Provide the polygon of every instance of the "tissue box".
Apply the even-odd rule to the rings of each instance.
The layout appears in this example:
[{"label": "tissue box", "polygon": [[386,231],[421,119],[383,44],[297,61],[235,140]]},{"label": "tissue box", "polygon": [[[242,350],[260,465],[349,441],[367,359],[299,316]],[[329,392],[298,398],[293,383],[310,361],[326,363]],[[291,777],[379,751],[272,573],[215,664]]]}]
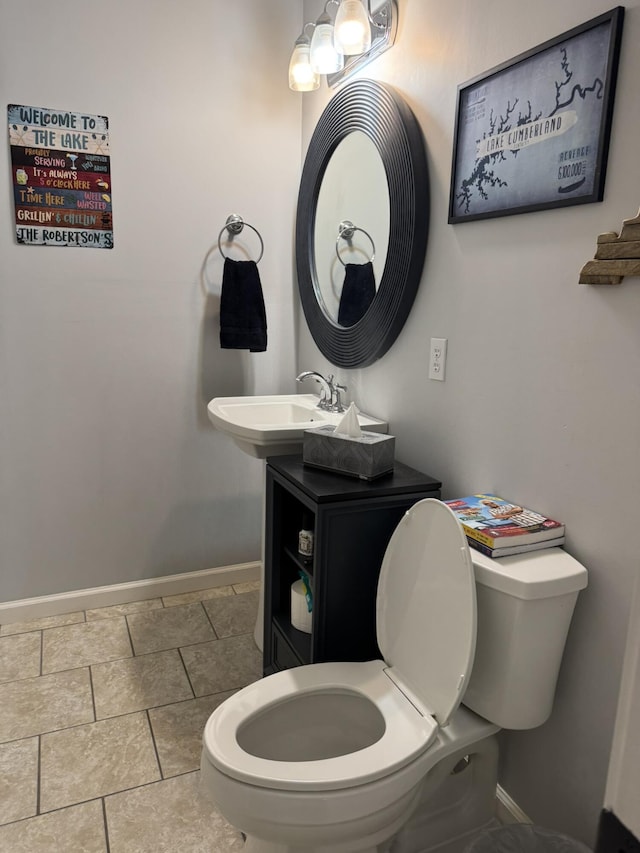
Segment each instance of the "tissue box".
[{"label": "tissue box", "polygon": [[393,471],[394,463],[395,436],[362,430],[361,437],[355,438],[336,433],[333,425],[324,425],[320,427],[305,430],[303,437],[303,460],[304,464],[333,471],[367,480],[371,480]]}]

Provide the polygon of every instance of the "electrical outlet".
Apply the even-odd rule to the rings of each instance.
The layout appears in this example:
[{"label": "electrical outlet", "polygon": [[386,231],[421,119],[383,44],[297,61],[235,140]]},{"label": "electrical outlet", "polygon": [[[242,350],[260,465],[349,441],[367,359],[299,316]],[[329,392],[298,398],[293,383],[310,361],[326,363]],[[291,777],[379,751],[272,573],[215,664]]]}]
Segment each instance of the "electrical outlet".
[{"label": "electrical outlet", "polygon": [[447,339],[443,338],[431,338],[430,343],[429,370],[428,375],[429,379],[444,381],[445,379],[446,356],[447,350]]}]

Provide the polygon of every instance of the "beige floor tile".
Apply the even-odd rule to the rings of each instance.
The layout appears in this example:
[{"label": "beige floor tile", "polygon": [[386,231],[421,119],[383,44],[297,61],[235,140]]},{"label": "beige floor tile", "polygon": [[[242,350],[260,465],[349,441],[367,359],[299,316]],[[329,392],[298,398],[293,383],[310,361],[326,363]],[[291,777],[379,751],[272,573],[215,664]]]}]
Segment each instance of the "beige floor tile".
[{"label": "beige floor tile", "polygon": [[94,665],[91,669],[97,719],[120,715],[192,698],[193,694],[179,652],[175,649],[132,658]]},{"label": "beige floor tile", "polygon": [[48,629],[43,632],[43,673],[49,673],[132,656],[132,651],[124,616],[118,618],[99,620],[63,627]]},{"label": "beige floor tile", "polygon": [[112,618],[118,616],[124,616],[140,612],[147,612],[151,610],[160,609],[163,607],[162,600],[158,598],[126,603],[88,610],[86,612],[86,617],[87,621],[93,621],[97,619]]},{"label": "beige floor tile", "polygon": [[199,773],[190,773],[128,792],[107,797],[105,803],[111,853],[174,853],[179,850],[188,853],[232,853],[243,850],[243,842],[239,832],[230,826],[205,799],[199,788]]},{"label": "beige floor tile", "polygon": [[216,637],[200,602],[177,607],[172,607],[141,614],[135,614],[127,617],[135,654],[138,655],[202,642]]},{"label": "beige floor tile", "polygon": [[261,584],[259,580],[254,581],[250,581],[233,584],[233,589],[236,594],[241,594],[258,590],[260,589]]},{"label": "beige floor tile", "polygon": [[182,648],[181,652],[196,696],[202,696],[227,690],[235,690],[259,679],[262,675],[262,657],[254,642],[252,635],[247,634]]},{"label": "beige floor tile", "polygon": [[0,743],[89,722],[94,720],[94,714],[88,667],[0,685]]},{"label": "beige floor tile", "polygon": [[208,614],[218,637],[220,638],[252,632],[255,626],[259,599],[259,593],[255,591],[227,598],[202,602],[204,607]]},{"label": "beige floor tile", "polygon": [[43,735],[41,739],[41,765],[40,810],[45,812],[142,785],[159,779],[160,775],[146,713],[136,713]]},{"label": "beige floor tile", "polygon": [[54,627],[78,623],[84,621],[84,611],[80,611],[70,613],[46,617],[29,621],[10,624],[5,624],[0,627],[0,636],[5,636]]},{"label": "beige floor tile", "polygon": [[0,745],[0,825],[33,816],[37,811],[38,763],[38,738],[35,737]]},{"label": "beige floor tile", "polygon": [[0,853],[106,853],[107,849],[102,805],[101,801],[93,801],[45,815],[0,827]]},{"label": "beige floor tile", "polygon": [[41,633],[38,631],[29,633],[20,634],[13,636],[0,638],[0,682],[14,681],[40,675]]},{"label": "beige floor tile", "polygon": [[230,691],[149,710],[149,716],[164,779],[165,778],[197,770],[200,765],[203,731],[210,714],[227,698],[234,693]]},{"label": "beige floor tile", "polygon": [[164,606],[168,607],[182,605],[205,600],[235,595],[232,586],[227,585],[203,590],[163,597]]},{"label": "beige floor tile", "polygon": [[[0,627],[0,853],[127,853],[241,851],[243,844],[239,833],[225,822],[208,801],[201,799],[198,787],[202,731],[210,713],[236,689],[261,677],[262,659],[252,640],[260,584],[252,582],[87,611],[71,613]],[[108,846],[100,797],[104,797],[112,835]],[[38,800],[37,771],[40,769],[40,810],[47,813],[35,816]],[[204,606],[214,621],[226,638],[219,641]],[[91,679],[95,690],[95,712]]]}]

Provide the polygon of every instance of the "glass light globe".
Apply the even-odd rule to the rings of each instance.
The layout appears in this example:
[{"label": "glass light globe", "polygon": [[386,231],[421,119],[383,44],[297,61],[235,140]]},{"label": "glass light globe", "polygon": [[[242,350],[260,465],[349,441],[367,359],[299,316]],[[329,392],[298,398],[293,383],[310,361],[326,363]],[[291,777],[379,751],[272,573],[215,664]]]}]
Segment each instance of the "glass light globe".
[{"label": "glass light globe", "polygon": [[341,47],[344,54],[349,55],[364,53],[371,47],[371,29],[367,13],[361,0],[342,0],[336,16],[335,25],[335,43]]},{"label": "glass light globe", "polygon": [[319,88],[320,83],[319,76],[313,68],[310,61],[310,47],[308,39],[305,38],[304,41],[298,40],[295,45],[291,58],[289,66],[289,87],[294,91],[313,91]]},{"label": "glass light globe", "polygon": [[341,70],[344,65],[344,56],[341,49],[334,42],[334,28],[327,15],[323,15],[317,22],[311,42],[310,49],[311,65],[318,74],[330,74]]}]

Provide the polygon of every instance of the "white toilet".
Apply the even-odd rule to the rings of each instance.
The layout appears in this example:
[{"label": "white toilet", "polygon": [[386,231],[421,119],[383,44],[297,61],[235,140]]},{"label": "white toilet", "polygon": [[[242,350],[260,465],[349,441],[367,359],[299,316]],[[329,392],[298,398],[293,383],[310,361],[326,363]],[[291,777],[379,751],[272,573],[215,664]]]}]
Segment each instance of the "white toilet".
[{"label": "white toilet", "polygon": [[[484,747],[495,756],[492,736],[501,728],[524,729],[541,725],[550,715],[563,650],[578,591],[587,585],[587,571],[563,550],[552,548],[494,560],[469,549],[461,525],[448,507],[436,499],[426,499],[414,505],[400,522],[387,547],[380,574],[377,596],[377,635],[384,661],[312,664],[277,673],[240,690],[215,710],[205,726],[201,764],[203,786],[227,820],[247,835],[246,853],[369,853],[394,849],[392,842],[426,795],[442,786],[454,763]],[[451,836],[455,835],[460,809],[451,810]]]}]

